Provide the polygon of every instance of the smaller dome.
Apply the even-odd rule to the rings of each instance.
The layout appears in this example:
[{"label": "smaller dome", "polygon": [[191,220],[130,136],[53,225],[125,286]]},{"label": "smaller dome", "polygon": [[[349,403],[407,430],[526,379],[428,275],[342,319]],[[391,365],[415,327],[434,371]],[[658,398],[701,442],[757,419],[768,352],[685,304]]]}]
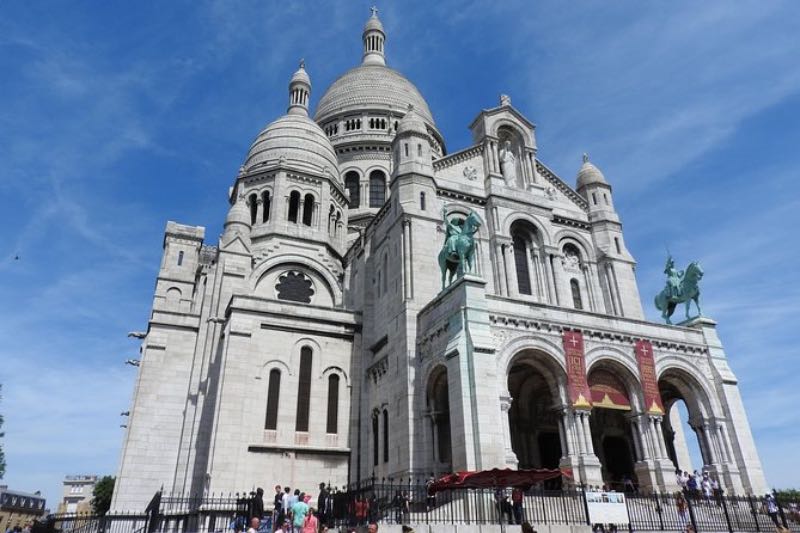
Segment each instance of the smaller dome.
[{"label": "smaller dome", "polygon": [[282,164],[317,173],[324,173],[326,168],[332,173],[336,180],[340,182],[337,157],[329,140],[321,128],[307,116],[287,114],[271,123],[257,136],[250,149],[244,164],[245,170],[249,172],[260,165]]},{"label": "smaller dome", "polygon": [[365,24],[364,29],[364,33],[375,31],[379,31],[385,34],[383,26],[380,20],[377,15],[377,10],[373,10],[373,12],[371,16]]},{"label": "smaller dome", "polygon": [[290,85],[297,83],[304,83],[309,86],[311,85],[311,81],[304,67],[304,60],[301,59],[298,70],[294,73],[290,81]]},{"label": "smaller dome", "polygon": [[225,221],[225,227],[235,224],[241,224],[248,227],[251,227],[251,223],[250,214],[243,198],[239,198],[231,207]]},{"label": "smaller dome", "polygon": [[594,165],[590,162],[587,154],[583,154],[583,163],[577,175],[577,189],[580,189],[591,184],[600,184],[609,185],[601,171]]},{"label": "smaller dome", "polygon": [[399,122],[396,133],[398,136],[405,133],[412,132],[427,134],[427,129],[424,122],[411,105],[409,105],[408,111],[405,115]]}]

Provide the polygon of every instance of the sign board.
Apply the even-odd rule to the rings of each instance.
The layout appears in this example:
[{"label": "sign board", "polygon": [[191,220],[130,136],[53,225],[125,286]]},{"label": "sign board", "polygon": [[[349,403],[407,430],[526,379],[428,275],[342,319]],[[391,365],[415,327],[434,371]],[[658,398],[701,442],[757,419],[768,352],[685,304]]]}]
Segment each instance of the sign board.
[{"label": "sign board", "polygon": [[625,497],[625,493],[611,492],[597,492],[589,491],[585,493],[587,501],[588,513],[591,524],[608,524],[627,525],[629,521]]}]

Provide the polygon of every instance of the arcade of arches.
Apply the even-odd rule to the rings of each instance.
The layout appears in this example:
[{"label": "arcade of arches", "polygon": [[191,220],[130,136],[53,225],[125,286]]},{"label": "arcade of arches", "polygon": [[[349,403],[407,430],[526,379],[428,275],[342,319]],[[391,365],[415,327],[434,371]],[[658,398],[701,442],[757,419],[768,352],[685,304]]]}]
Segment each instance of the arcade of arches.
[{"label": "arcade of arches", "polygon": [[[655,416],[644,412],[641,389],[637,378],[627,369],[612,361],[600,361],[593,365],[587,376],[593,404],[590,410],[571,409],[566,402],[566,373],[547,353],[526,350],[514,358],[508,373],[507,384],[511,402],[508,414],[510,448],[516,458],[518,468],[572,468],[580,479],[602,483],[622,491],[627,478],[637,486],[671,488],[674,481],[674,468],[691,469],[679,459],[688,455],[682,433],[676,432],[667,416]],[[689,377],[676,372],[667,371],[658,383],[667,415],[677,400],[684,400],[690,413],[689,422],[696,434],[703,457],[704,469],[713,470],[719,462],[732,460],[727,454],[725,428],[709,425],[702,393]],[[439,400],[432,412],[439,413],[447,394],[434,387]],[[444,435],[440,433],[439,445]]]}]

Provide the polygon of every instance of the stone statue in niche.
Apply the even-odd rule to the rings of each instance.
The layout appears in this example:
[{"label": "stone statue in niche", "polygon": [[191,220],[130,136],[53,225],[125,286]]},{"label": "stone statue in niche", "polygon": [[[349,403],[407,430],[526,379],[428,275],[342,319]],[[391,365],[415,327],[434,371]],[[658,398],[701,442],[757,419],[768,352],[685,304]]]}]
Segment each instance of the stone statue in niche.
[{"label": "stone statue in niche", "polygon": [[506,185],[510,187],[517,187],[517,167],[516,163],[517,157],[515,154],[510,140],[505,140],[499,153],[500,164],[501,172],[504,178]]}]

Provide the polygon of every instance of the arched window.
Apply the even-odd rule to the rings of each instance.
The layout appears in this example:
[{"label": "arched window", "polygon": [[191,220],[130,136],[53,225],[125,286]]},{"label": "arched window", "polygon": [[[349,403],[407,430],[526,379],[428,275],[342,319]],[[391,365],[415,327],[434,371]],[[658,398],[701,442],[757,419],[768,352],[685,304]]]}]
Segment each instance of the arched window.
[{"label": "arched window", "polygon": [[281,372],[277,369],[272,369],[269,374],[267,406],[265,424],[265,430],[277,430],[278,407],[278,403],[280,395],[280,388]]},{"label": "arched window", "polygon": [[389,461],[389,425],[388,410],[384,408],[383,413],[383,462],[386,463]]},{"label": "arched window", "polygon": [[570,284],[573,302],[574,309],[583,309],[580,288],[578,280],[574,278],[570,280]]},{"label": "arched window", "polygon": [[292,191],[289,198],[288,221],[290,222],[297,223],[298,219],[298,215],[300,202],[300,193],[297,191]]},{"label": "arched window", "polygon": [[305,346],[301,349],[297,407],[296,418],[296,431],[301,432],[307,432],[309,427],[310,390],[311,386],[312,354],[311,347]]},{"label": "arched window", "polygon": [[328,221],[328,232],[330,236],[335,236],[335,228],[334,224],[335,218],[335,212],[334,207],[335,206],[331,205],[329,210]]},{"label": "arched window", "polygon": [[345,187],[349,193],[350,203],[350,208],[358,208],[360,205],[360,177],[358,173],[354,171],[348,171],[345,176]]},{"label": "arched window", "polygon": [[377,412],[374,412],[372,419],[373,450],[373,465],[376,466],[379,464],[379,417]]},{"label": "arched window", "polygon": [[621,254],[621,247],[620,242],[618,237],[614,237],[614,241],[617,254]]},{"label": "arched window", "polygon": [[177,262],[177,266],[181,266],[183,262],[184,256],[184,251],[179,251]]},{"label": "arched window", "polygon": [[381,208],[385,202],[385,193],[386,181],[384,173],[379,170],[375,170],[370,173],[370,177],[369,181],[370,189],[369,206],[373,208]]},{"label": "arched window", "polygon": [[271,203],[271,196],[269,191],[264,191],[262,194],[262,201],[263,207],[262,222],[264,223],[268,222],[270,217]]},{"label": "arched window", "polygon": [[312,225],[314,209],[314,196],[311,194],[306,194],[303,205],[303,224],[307,226],[311,226]]},{"label": "arched window", "polygon": [[335,226],[335,235],[338,236],[341,229],[342,223],[342,215],[341,211],[337,211],[336,215]]},{"label": "arched window", "polygon": [[257,221],[257,198],[258,198],[256,194],[251,194],[248,201],[251,219],[251,225],[255,225]]},{"label": "arched window", "polygon": [[527,253],[528,245],[526,237],[522,232],[514,232],[512,235],[515,264],[518,286],[518,290],[520,294],[531,295],[532,293],[530,274],[528,263]]},{"label": "arched window", "polygon": [[330,374],[328,381],[328,400],[327,411],[326,434],[338,434],[338,413],[339,387],[340,379],[337,374]]},{"label": "arched window", "polygon": [[425,192],[420,192],[420,209],[424,211],[425,209],[426,211],[426,196]]}]

